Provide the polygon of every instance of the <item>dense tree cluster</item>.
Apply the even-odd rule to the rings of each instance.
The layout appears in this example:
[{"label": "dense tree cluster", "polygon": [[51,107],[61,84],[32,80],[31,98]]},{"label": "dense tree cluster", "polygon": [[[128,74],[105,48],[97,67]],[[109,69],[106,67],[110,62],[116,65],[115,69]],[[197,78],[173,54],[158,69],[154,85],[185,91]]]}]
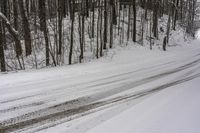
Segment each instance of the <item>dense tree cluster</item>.
[{"label": "dense tree cluster", "polygon": [[[38,68],[40,66],[54,66],[61,65],[65,63],[72,64],[78,62],[83,62],[85,53],[91,52],[96,58],[98,58],[104,55],[106,50],[112,48],[116,38],[120,45],[132,41],[143,45],[144,40],[148,40],[150,48],[152,49],[153,40],[160,39],[159,35],[161,31],[164,35],[163,40],[163,50],[165,50],[169,39],[170,30],[175,30],[178,24],[185,28],[186,32],[194,36],[194,24],[196,4],[197,0],[0,0],[0,57],[1,71],[25,69],[30,66]],[[159,26],[159,19],[165,15],[167,19],[167,26],[163,27]]]}]

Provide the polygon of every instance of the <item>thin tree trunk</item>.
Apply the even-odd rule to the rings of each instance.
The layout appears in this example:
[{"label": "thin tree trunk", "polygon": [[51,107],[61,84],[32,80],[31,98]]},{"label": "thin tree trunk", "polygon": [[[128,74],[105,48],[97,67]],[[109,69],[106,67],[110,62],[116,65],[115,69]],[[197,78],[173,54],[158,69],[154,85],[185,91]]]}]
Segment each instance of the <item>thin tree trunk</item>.
[{"label": "thin tree trunk", "polygon": [[74,38],[73,33],[74,35],[73,31],[74,33],[74,18],[75,20],[74,16],[75,18],[74,14],[74,10],[75,6],[74,8],[75,3],[74,0],[73,0],[70,2],[71,6],[71,11],[72,9],[71,18],[71,36],[70,45],[69,58],[69,64],[72,64],[72,60],[73,48],[73,44]]},{"label": "thin tree trunk", "polygon": [[134,16],[133,25],[133,42],[136,42],[136,36],[137,35],[136,31],[137,33],[136,28],[137,18],[136,17],[137,13],[136,15],[136,0],[133,0],[133,4],[132,2],[133,8],[133,18]]},{"label": "thin tree trunk", "polygon": [[2,29],[3,25],[2,27],[2,21],[0,21],[0,60],[1,68],[1,72],[5,72],[6,70],[5,61],[4,48],[3,40],[2,35]]},{"label": "thin tree trunk", "polygon": [[19,5],[21,15],[22,19],[23,28],[24,32],[25,46],[26,52],[26,56],[31,55],[32,51],[31,40],[30,29],[28,19],[25,13],[24,3],[23,0],[18,0],[18,2],[17,2]]}]

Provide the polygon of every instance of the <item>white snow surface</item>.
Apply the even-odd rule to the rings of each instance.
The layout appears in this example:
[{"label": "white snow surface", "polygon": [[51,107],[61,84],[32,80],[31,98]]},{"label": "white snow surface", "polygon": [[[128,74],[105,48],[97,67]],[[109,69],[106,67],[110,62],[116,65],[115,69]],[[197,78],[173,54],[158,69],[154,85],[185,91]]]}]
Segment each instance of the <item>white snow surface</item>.
[{"label": "white snow surface", "polygon": [[[2,127],[8,123],[7,125],[39,118],[45,116],[61,112],[67,108],[72,109],[76,107],[82,106],[102,101],[103,105],[81,112],[73,114],[68,117],[64,117],[43,123],[35,123],[16,130],[10,130],[17,132],[40,132],[83,133],[170,133],[200,133],[200,88],[200,41],[196,40],[189,44],[183,44],[179,42],[176,47],[171,47],[165,52],[158,50],[151,51],[141,46],[131,45],[125,48],[116,47],[116,49],[109,51],[107,56],[98,60],[88,63],[69,66],[65,66],[56,68],[47,68],[39,70],[23,71],[6,74],[0,74],[0,133]],[[78,98],[83,98],[84,100],[69,106],[64,104],[68,101],[80,99]],[[31,115],[27,117],[19,117],[30,113]],[[14,118],[20,118],[15,121],[9,122]],[[162,88],[158,91],[153,89],[157,88]],[[38,114],[31,114],[38,111]],[[58,108],[50,108],[56,106]]]},{"label": "white snow surface", "polygon": [[200,109],[200,101],[199,103],[200,93],[199,85],[200,78],[191,81],[174,87],[170,87],[170,88],[159,93],[145,100],[133,107],[111,119],[96,127],[88,131],[87,133],[200,133],[200,114],[199,116]]}]

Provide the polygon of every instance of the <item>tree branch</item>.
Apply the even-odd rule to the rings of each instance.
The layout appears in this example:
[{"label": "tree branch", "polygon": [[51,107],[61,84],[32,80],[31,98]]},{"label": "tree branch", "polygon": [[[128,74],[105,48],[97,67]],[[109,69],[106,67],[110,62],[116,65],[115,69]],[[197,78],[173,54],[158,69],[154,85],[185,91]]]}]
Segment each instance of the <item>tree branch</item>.
[{"label": "tree branch", "polygon": [[0,12],[0,18],[5,24],[10,34],[15,38],[19,38],[18,30],[17,32],[11,25],[9,21],[4,14]]}]

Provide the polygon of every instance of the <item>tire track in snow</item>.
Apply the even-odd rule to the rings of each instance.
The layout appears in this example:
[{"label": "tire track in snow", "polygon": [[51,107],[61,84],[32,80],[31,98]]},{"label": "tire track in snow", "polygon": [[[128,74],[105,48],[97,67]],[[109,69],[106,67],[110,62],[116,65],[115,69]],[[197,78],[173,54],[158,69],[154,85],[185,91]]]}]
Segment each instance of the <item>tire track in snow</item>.
[{"label": "tire track in snow", "polygon": [[[48,95],[48,99],[41,100],[37,102],[25,104],[22,102],[23,104],[17,105],[13,104],[16,106],[9,107],[5,109],[0,110],[0,113],[4,113],[13,111],[19,109],[37,106],[39,106],[41,105],[49,102],[52,101],[58,92],[58,96],[60,92],[63,93],[62,90],[66,89],[67,88],[76,88],[76,87],[80,90],[84,90],[89,88],[93,88],[99,86],[99,87],[102,86],[115,83],[122,81],[126,81],[126,80],[131,78],[134,74],[135,73],[144,70],[146,70],[147,68],[143,68],[141,69],[129,72],[119,74],[110,76],[108,77],[97,80],[92,81],[90,82],[86,82],[70,86],[64,87],[62,88],[64,89],[54,89],[49,93],[42,93],[34,95],[28,96],[23,97],[19,98],[12,99],[0,102],[1,105],[5,104],[23,100],[23,101],[30,98],[35,98],[41,96]],[[166,66],[164,65],[172,63],[174,62],[170,62],[159,65],[156,65],[149,68],[148,66],[148,70],[157,67]],[[110,79],[114,79],[114,80],[109,81]],[[114,78],[118,78],[116,79]],[[52,94],[52,98],[51,96]],[[87,86],[84,86],[85,85]],[[83,86],[85,87],[82,87]]]},{"label": "tire track in snow", "polygon": [[[111,75],[111,76],[99,79],[88,82],[79,83],[74,85],[65,86],[65,88],[61,89],[54,89],[50,90],[53,91],[62,90],[66,88],[71,88],[84,85],[86,84],[90,84],[97,83],[97,84],[89,86],[86,87],[93,87],[97,86],[102,85],[102,83],[99,83],[97,82],[104,81],[111,79],[129,75],[134,74],[136,72],[143,71],[141,70],[154,69],[156,67],[160,68],[161,66],[165,66],[165,65],[173,63],[174,62],[168,62],[163,64],[162,64],[149,67],[142,68],[137,70],[127,72],[114,75]],[[0,101],[0,104],[2,104],[16,101],[21,100],[23,100],[38,96],[41,96],[46,94],[46,92],[42,93],[40,93],[28,96],[24,96],[23,98],[23,96],[19,98],[13,98],[8,100],[2,101]],[[103,82],[103,84],[108,84],[110,82]]]},{"label": "tire track in snow", "polygon": [[[70,101],[45,109],[30,113],[14,118],[4,121],[0,122],[0,132],[5,132],[7,131],[20,129],[34,124],[39,123],[46,121],[47,123],[53,121],[60,120],[58,119],[64,118],[85,112],[98,107],[117,102],[123,100],[120,98],[114,98],[108,101],[98,102],[94,102],[103,99],[110,96],[133,88],[140,85],[169,75],[186,69],[196,65],[200,63],[200,58],[196,60],[191,62],[187,64],[172,70],[165,72],[164,73],[152,76],[139,81],[133,82],[127,85],[128,86],[122,86],[126,89],[115,88],[115,92],[113,91],[96,94],[95,96],[88,97],[84,97]],[[184,81],[184,82],[191,79],[191,78],[195,78],[199,76],[199,74],[196,75],[182,80],[181,80],[163,85],[157,88],[152,90],[148,90],[137,94],[133,94],[132,96],[126,97],[128,96],[123,97],[123,99],[127,99],[131,97],[137,97],[144,94],[146,95],[150,92],[154,92],[157,90],[161,90],[168,87],[178,84]],[[69,108],[70,106],[71,104],[71,108]],[[106,96],[104,95],[107,94]]]},{"label": "tire track in snow", "polygon": [[[132,94],[124,96],[120,96],[109,100],[107,100],[103,102],[97,102],[93,104],[87,105],[89,106],[93,105],[93,107],[91,107],[87,110],[84,112],[82,109],[83,113],[79,113],[79,115],[75,114],[71,116],[66,120],[61,121],[56,123],[51,123],[48,125],[41,127],[37,128],[33,127],[29,127],[18,131],[20,132],[24,132],[22,131],[31,130],[29,129],[34,128],[36,129],[32,129],[33,130],[29,132],[32,133],[44,130],[49,128],[54,127],[60,124],[65,123],[72,120],[77,119],[84,116],[100,111],[106,109],[110,107],[115,106],[121,103],[125,103],[131,100],[138,99],[146,96],[149,95],[159,92],[169,87],[175,86],[183,83],[200,77],[200,73],[199,73],[192,76],[187,77],[183,79],[168,83],[146,91],[142,91],[136,94]],[[78,116],[75,116],[76,115]]]},{"label": "tire track in snow", "polygon": [[[160,91],[169,87],[170,87],[186,82],[196,78],[200,77],[200,73],[197,74],[193,75],[185,78],[168,83],[164,84],[154,88],[127,95],[109,99],[104,101],[97,102],[82,106],[73,109],[62,111],[64,112],[60,112],[36,119],[32,119],[31,121],[26,121],[12,125],[4,127],[5,128],[0,128],[0,132],[6,132],[13,131],[17,129],[22,127],[26,127],[27,125],[31,125],[35,123],[47,121],[48,122],[53,122],[60,119],[73,116],[79,114],[81,115],[77,117],[81,117],[88,114],[96,112],[102,110],[97,108],[112,104],[111,105],[123,102],[127,102],[127,101],[136,99],[152,94]],[[34,132],[42,130],[55,126],[62,123],[53,124],[36,130]],[[89,113],[87,112],[95,109],[98,109],[93,112],[89,112]],[[69,118],[69,119],[63,122],[61,122],[63,123],[68,121],[73,120]],[[106,108],[101,108],[104,109]]]}]

